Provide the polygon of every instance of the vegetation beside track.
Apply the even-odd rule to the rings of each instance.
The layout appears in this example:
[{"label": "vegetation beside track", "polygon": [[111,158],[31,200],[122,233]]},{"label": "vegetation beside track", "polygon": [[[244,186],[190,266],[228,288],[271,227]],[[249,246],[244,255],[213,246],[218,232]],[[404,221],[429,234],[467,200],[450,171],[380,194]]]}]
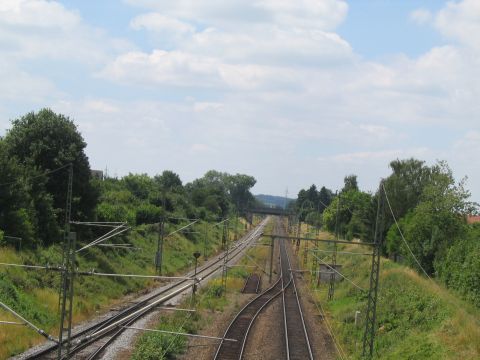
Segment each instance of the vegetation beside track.
[{"label": "vegetation beside track", "polygon": [[[381,267],[378,308],[377,313],[378,330],[375,341],[375,359],[476,359],[480,357],[480,311],[472,304],[462,299],[453,291],[438,283],[421,276],[413,270],[383,257]],[[326,326],[331,325],[334,334],[347,358],[360,359],[362,350],[362,339],[364,331],[364,318],[366,307],[366,293],[356,288],[349,281],[344,280],[336,284],[334,300],[327,302],[328,281],[317,286],[311,283],[311,291],[320,312],[326,311]],[[368,289],[371,263],[371,256],[337,254],[337,263],[342,265],[342,273],[363,289]],[[351,245],[339,246],[339,251],[368,253],[371,249],[367,246]],[[359,323],[355,324],[355,311],[360,311]],[[328,262],[328,252],[319,256]],[[303,247],[299,254],[299,261],[303,261]],[[328,250],[327,245],[321,245],[320,249]],[[309,254],[308,269],[311,265],[311,255]],[[305,275],[306,281],[310,281],[310,275]]]}]

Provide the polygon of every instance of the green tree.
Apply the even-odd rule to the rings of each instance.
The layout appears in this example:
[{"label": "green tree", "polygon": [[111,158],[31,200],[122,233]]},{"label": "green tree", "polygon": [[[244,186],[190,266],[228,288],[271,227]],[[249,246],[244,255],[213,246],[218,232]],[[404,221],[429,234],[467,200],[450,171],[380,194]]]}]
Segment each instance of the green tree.
[{"label": "green tree", "polygon": [[[456,185],[451,170],[445,162],[439,162],[431,168],[430,181],[424,186],[417,205],[412,209],[399,221],[402,231],[411,250],[422,266],[428,273],[433,274],[435,261],[441,261],[445,256],[449,247],[457,240],[465,236],[466,227],[465,216],[475,211],[475,204],[468,201],[470,194],[464,187],[464,180]],[[387,250],[400,253],[413,267],[418,267],[414,260],[396,232],[393,224],[387,235]]]},{"label": "green tree", "polygon": [[178,174],[174,173],[175,172],[168,170],[164,170],[161,175],[155,175],[154,180],[157,184],[161,190],[170,191],[177,191],[181,189],[182,187],[182,182]]},{"label": "green tree", "polygon": [[357,180],[357,176],[352,174],[350,175],[345,176],[344,181],[344,186],[341,192],[347,192],[352,190],[357,191],[359,190]]},{"label": "green tree", "polygon": [[255,201],[253,196],[249,190],[255,185],[256,181],[254,177],[242,174],[237,174],[235,175],[229,175],[226,180],[227,180],[227,186],[231,200],[235,207],[239,210],[244,210],[251,204]]},{"label": "green tree", "polygon": [[338,227],[339,234],[346,237],[348,239],[359,238],[365,241],[371,240],[374,217],[374,199],[371,194],[352,189],[344,192],[334,198],[329,206],[323,211],[323,223],[327,231],[335,232]]},{"label": "green tree", "polygon": [[129,173],[128,175],[122,178],[122,181],[125,185],[126,189],[132,193],[137,199],[147,200],[150,194],[154,188],[154,181],[146,174],[133,174]]},{"label": "green tree", "polygon": [[320,213],[324,213],[323,212],[327,206],[331,203],[334,197],[334,195],[332,191],[324,186],[323,185],[319,192],[318,197],[318,209]]},{"label": "green tree", "polygon": [[10,157],[6,152],[4,143],[0,138],[0,227],[7,235],[20,237],[25,245],[33,245],[36,241],[36,226],[37,222],[35,209],[29,190],[29,186],[25,183],[24,178],[25,170],[14,157]]},{"label": "green tree", "polygon": [[[90,182],[90,166],[84,151],[86,144],[72,120],[49,109],[43,109],[36,113],[32,112],[12,122],[12,127],[7,133],[4,139],[6,152],[9,157],[16,158],[22,166],[31,169],[30,174],[41,173],[53,170],[71,163],[74,169],[72,215],[72,219],[77,220],[92,219],[98,196],[97,192]],[[44,184],[46,192],[52,196],[52,206],[59,224],[63,224],[67,189],[67,171],[64,169],[48,176]],[[44,242],[51,242],[56,238],[44,238]],[[41,198],[45,200],[46,195],[42,194]]]},{"label": "green tree", "polygon": [[230,207],[230,199],[227,187],[227,180],[228,174],[219,172],[214,170],[210,170],[201,178],[193,181],[185,186],[187,192],[194,206],[199,207],[204,207],[217,215],[222,217],[226,216]]}]

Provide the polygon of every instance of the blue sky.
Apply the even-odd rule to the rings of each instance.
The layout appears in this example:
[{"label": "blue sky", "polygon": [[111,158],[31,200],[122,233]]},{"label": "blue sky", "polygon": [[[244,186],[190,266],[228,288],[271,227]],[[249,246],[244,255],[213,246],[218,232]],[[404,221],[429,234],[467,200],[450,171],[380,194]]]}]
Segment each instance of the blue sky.
[{"label": "blue sky", "polygon": [[467,185],[476,201],[480,201],[480,138],[479,112],[480,36],[480,2],[473,0],[452,1],[340,0],[232,0],[221,2],[210,0],[168,0],[80,1],[7,0],[0,3],[0,136],[10,127],[10,120],[43,107],[49,107],[74,119],[88,144],[87,153],[93,168],[108,169],[110,175],[123,175],[132,172],[155,174],[167,169],[175,170],[185,182],[201,176],[210,169],[251,174],[258,180],[254,192],[283,195],[287,186],[291,195],[313,183],[336,189],[341,187],[345,174],[357,174],[362,189],[375,191],[380,179],[389,175],[388,163],[393,159],[415,157],[432,164],[437,160],[447,160],[458,180],[468,174]]}]

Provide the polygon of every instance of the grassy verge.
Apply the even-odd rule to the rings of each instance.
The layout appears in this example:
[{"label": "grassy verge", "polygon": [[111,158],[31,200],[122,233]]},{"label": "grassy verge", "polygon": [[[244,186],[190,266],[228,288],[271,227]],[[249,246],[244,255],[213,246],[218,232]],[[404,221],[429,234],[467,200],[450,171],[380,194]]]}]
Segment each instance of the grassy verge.
[{"label": "grassy verge", "polygon": [[[480,310],[469,303],[464,301],[444,287],[419,275],[411,269],[386,259],[382,259],[380,278],[379,299],[377,314],[378,330],[376,337],[374,359],[480,359]],[[366,292],[359,290],[346,280],[336,284],[334,300],[327,303],[328,283],[312,284],[311,290],[316,303],[326,309],[327,317],[342,348],[349,358],[360,359],[364,327],[363,318],[366,308]],[[342,273],[363,289],[368,289],[371,260],[370,256],[339,254],[336,262],[342,265]],[[370,249],[364,246],[347,245],[339,247],[339,251],[368,253]],[[355,311],[361,311],[360,322],[355,324]],[[321,258],[328,262],[328,253],[319,252]],[[319,250],[328,250],[328,245],[321,245]],[[302,249],[298,257],[303,260]],[[309,269],[312,260],[309,255]]]},{"label": "grassy verge", "polygon": [[[47,332],[57,335],[59,318],[58,313],[58,290],[60,274],[56,272],[0,266],[0,300]],[[136,251],[117,249],[93,247],[77,257],[77,265],[80,270],[90,270],[94,268],[97,272],[139,274],[155,274],[153,260],[156,249],[158,235],[154,226],[142,225],[131,231],[127,237],[113,242],[127,241],[140,249]],[[74,323],[78,323],[98,313],[105,312],[124,296],[155,284],[153,280],[145,280],[130,278],[112,278],[92,276],[77,276],[75,284],[74,311]],[[193,252],[197,250],[210,256],[220,250],[222,229],[208,225],[208,240],[205,248],[204,235],[205,223],[201,222],[196,225],[191,233],[173,235],[165,240],[164,251],[164,273],[173,275],[193,264]],[[0,359],[5,359],[10,356],[17,354],[34,345],[42,342],[45,339],[27,327],[19,326],[0,325]],[[48,248],[18,252],[10,248],[0,248],[0,262],[21,264],[56,265],[61,263],[61,253],[59,245]],[[0,310],[0,320],[17,321],[8,313]],[[245,224],[240,220],[237,225],[239,235],[245,231]],[[180,226],[171,224],[165,229],[169,233]],[[200,263],[205,261],[201,256]],[[229,233],[233,238],[233,230]]]}]

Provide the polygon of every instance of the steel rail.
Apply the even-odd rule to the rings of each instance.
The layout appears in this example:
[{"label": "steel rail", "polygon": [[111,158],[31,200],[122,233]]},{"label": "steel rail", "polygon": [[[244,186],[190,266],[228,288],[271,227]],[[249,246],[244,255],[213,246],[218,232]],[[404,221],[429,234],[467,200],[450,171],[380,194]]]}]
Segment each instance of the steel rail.
[{"label": "steel rail", "polygon": [[[288,276],[289,280],[286,286],[283,287],[282,297],[283,301],[284,326],[285,330],[285,338],[287,355],[287,359],[290,360],[292,357],[291,345],[292,343],[288,329],[289,322],[288,318],[287,303],[289,301],[286,296],[286,288],[293,284],[293,292],[295,296],[295,302],[301,322],[302,326],[303,333],[306,345],[308,352],[309,359],[312,360],[314,359],[309,338],[301,305],[296,286],[294,274],[290,271],[291,267],[290,259],[286,248],[285,241],[280,241],[281,262],[284,256],[284,262],[286,259],[286,264],[282,263],[282,284],[284,281],[284,275]],[[287,270],[288,275],[283,273],[283,265],[287,266],[286,270]],[[295,324],[297,326],[299,325]]]},{"label": "steel rail", "polygon": [[[278,286],[280,282],[280,278],[278,278],[276,282],[270,287],[260,294],[255,297],[250,301],[241,309],[230,323],[225,332],[223,337],[227,337],[228,332],[235,326],[235,322],[239,319],[250,306],[261,298],[267,295],[275,290]],[[258,314],[263,307],[267,305],[270,301],[277,297],[281,293],[281,289],[275,293],[273,295],[267,302],[263,304],[259,311],[258,310],[252,319],[247,330],[250,328],[253,323],[253,319],[255,319]],[[223,340],[219,345],[215,354],[214,359],[215,360],[219,359],[221,348],[223,344]],[[248,334],[248,330],[245,334],[245,337],[242,342],[240,355],[239,359],[241,358],[246,342],[246,335]]]},{"label": "steel rail", "polygon": [[[149,302],[188,281],[190,281],[194,278],[190,277],[190,279],[186,279],[172,284],[159,292],[137,303],[106,319],[89,326],[73,335],[72,340],[79,339],[82,340],[77,340],[77,346],[71,350],[73,354],[85,348],[86,341],[82,338],[85,334],[97,332],[131,313]],[[243,252],[248,246],[252,240],[262,235],[266,221],[264,221],[255,228],[246,233],[232,248],[235,253],[232,257],[233,260]],[[197,272],[197,276],[202,274],[204,272],[208,271],[205,275],[204,273],[202,280],[209,276],[219,269],[222,266],[217,264],[222,262],[226,255],[224,252],[217,259],[201,268]],[[56,349],[58,345],[55,344],[32,354],[27,355],[23,358],[26,360],[40,359]],[[209,271],[211,269],[216,265],[217,265],[213,270]],[[193,273],[193,271],[191,271],[186,274]],[[66,341],[61,342],[65,343]]]},{"label": "steel rail", "polygon": [[[224,338],[229,336],[233,338],[232,332],[236,330],[242,330],[241,327],[245,325],[244,321],[249,321],[244,332],[240,334],[240,339],[236,339],[241,341],[240,347],[237,349],[238,353],[232,354],[232,349],[227,349],[221,348],[227,346],[235,346],[235,344],[225,344],[222,340],[217,348],[216,352],[214,356],[214,360],[226,359],[242,359],[244,354],[250,331],[255,321],[262,310],[282,293],[281,277],[280,275],[273,285],[249,301],[237,314],[232,320],[224,333]],[[258,309],[252,309],[256,312],[249,314],[251,307],[258,305],[257,303],[261,302],[263,297],[265,299]],[[269,295],[272,293],[273,291],[273,295]]]},{"label": "steel rail", "polygon": [[[129,326],[144,315],[158,304],[168,300],[173,297],[181,293],[193,285],[194,284],[189,284],[180,290],[174,291],[173,295],[168,295],[163,299],[154,302],[156,305],[148,305],[136,312],[136,316],[131,316],[120,321],[115,324],[110,325],[109,329],[102,330],[102,333],[98,332],[99,335],[106,334],[115,329],[114,325],[118,326],[126,319],[126,323],[124,326]],[[234,258],[244,250],[252,240],[261,235],[260,229],[263,229],[266,223],[265,221],[253,231],[244,237],[244,240],[242,240],[234,246],[234,250],[241,248],[231,257]],[[122,327],[115,332],[112,337],[93,353],[88,358],[88,360],[96,359],[126,328]],[[217,261],[197,272],[197,275],[206,270],[210,269],[225,258],[226,254],[224,253],[219,257]],[[222,266],[218,264],[218,266],[203,276],[203,278],[206,278],[217,271]],[[92,342],[98,340],[98,337],[93,337],[92,333]],[[188,281],[187,279],[182,282]],[[245,244],[245,246],[240,246]]]}]

